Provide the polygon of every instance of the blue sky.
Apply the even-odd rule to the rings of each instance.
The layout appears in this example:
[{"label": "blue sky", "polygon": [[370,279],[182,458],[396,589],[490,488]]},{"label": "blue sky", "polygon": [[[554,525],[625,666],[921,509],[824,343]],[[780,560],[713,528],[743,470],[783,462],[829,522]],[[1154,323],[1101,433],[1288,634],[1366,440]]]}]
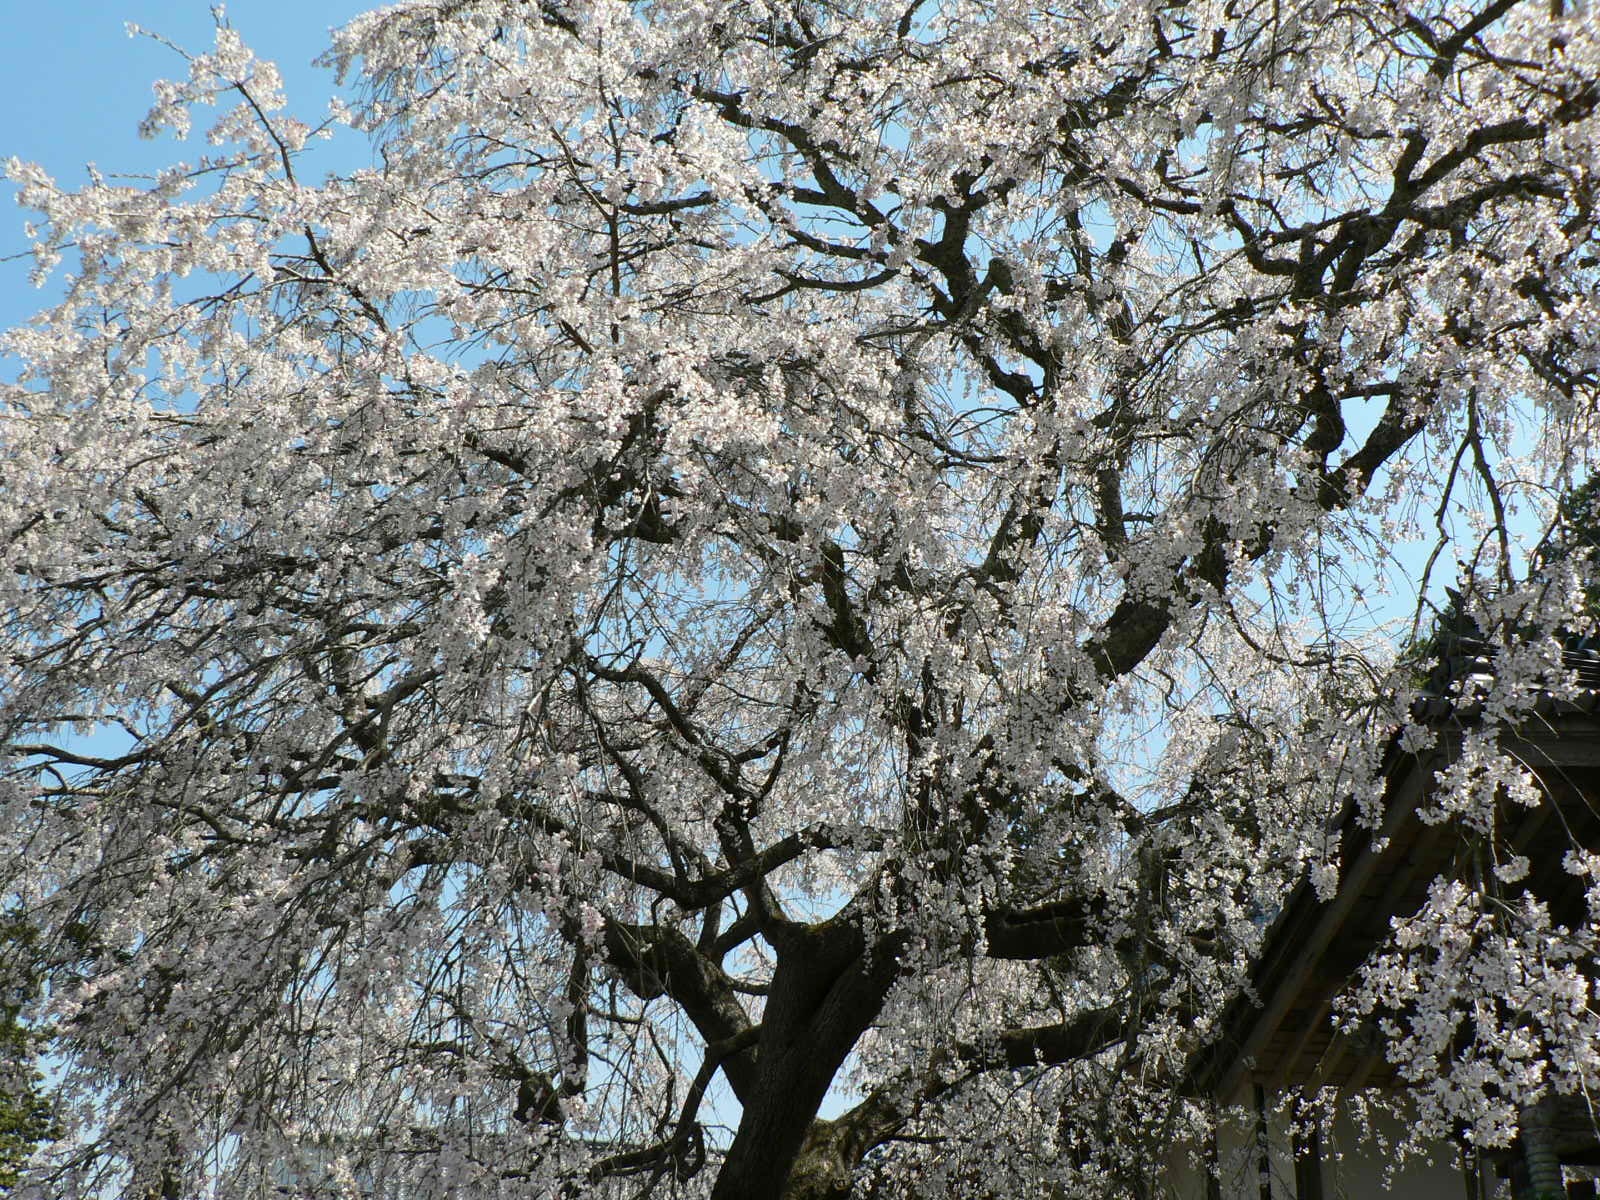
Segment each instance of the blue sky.
[{"label": "blue sky", "polygon": [[[57,0],[56,4],[0,0],[0,68],[7,85],[0,89],[0,164],[12,157],[39,164],[64,187],[85,183],[90,162],[106,175],[147,173],[202,153],[203,140],[180,144],[169,135],[150,142],[139,138],[138,125],[150,107],[154,80],[185,77],[188,67],[174,51],[147,37],[129,38],[126,27],[131,21],[195,53],[212,47],[215,25],[206,0]],[[375,5],[364,0],[235,0],[225,15],[258,56],[278,63],[292,111],[310,122],[322,117],[334,88],[332,73],[310,65],[327,46],[330,28]],[[15,257],[29,246],[23,227],[32,214],[15,205],[15,188],[0,178],[0,331],[19,325],[52,303],[60,288],[53,279],[39,289],[30,282],[31,259]],[[363,160],[368,148],[362,139],[348,139],[336,150],[324,147],[319,156],[328,165],[354,166]],[[0,379],[14,378],[15,364],[0,357]],[[117,746],[90,738],[89,747],[109,753]],[[70,254],[57,270],[71,269]]]},{"label": "blue sky", "polygon": [[[62,185],[83,182],[89,161],[106,174],[145,172],[198,152],[167,137],[150,143],[139,138],[136,127],[150,105],[152,81],[186,74],[185,64],[172,51],[147,38],[129,38],[125,26],[131,21],[191,50],[206,50],[212,43],[213,20],[206,0],[0,0],[0,79],[0,163],[13,156],[40,164]],[[275,61],[284,74],[291,107],[307,121],[322,115],[333,89],[332,75],[309,64],[327,45],[329,28],[375,5],[369,0],[237,0],[226,7],[227,18],[259,56]],[[50,293],[29,285],[27,262],[0,261],[0,328],[12,327],[48,304]],[[0,258],[27,248],[22,226],[29,215],[14,205],[14,189],[0,182]]]},{"label": "blue sky", "polygon": [[[148,38],[129,38],[125,28],[130,21],[196,51],[212,43],[213,17],[205,0],[0,0],[0,73],[0,163],[12,156],[41,164],[58,182],[69,186],[83,182],[89,161],[106,174],[147,172],[199,153],[197,145],[177,143],[169,136],[149,143],[138,138],[137,125],[149,107],[153,80],[186,74],[185,64],[171,50]],[[322,116],[334,87],[331,73],[310,65],[327,46],[329,30],[383,0],[233,0],[225,15],[258,55],[275,61],[283,72],[291,109],[311,122]],[[51,302],[51,287],[37,290],[28,282],[29,261],[12,257],[27,248],[22,226],[29,215],[14,205],[14,189],[0,181],[0,330],[19,324]],[[336,148],[318,150],[321,163],[346,169],[364,162],[368,146],[349,137]]]}]

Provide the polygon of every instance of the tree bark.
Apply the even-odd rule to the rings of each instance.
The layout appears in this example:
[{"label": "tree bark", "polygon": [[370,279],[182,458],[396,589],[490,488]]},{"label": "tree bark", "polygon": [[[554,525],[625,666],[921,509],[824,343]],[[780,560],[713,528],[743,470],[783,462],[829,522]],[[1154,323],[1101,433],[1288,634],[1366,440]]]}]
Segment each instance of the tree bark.
[{"label": "tree bark", "polygon": [[[838,917],[815,928],[790,927],[782,936],[757,1055],[758,1081],[744,1107],[742,1118],[714,1188],[712,1200],[812,1200],[848,1193],[848,1171],[836,1182],[841,1155],[826,1153],[826,1123],[816,1122],[817,1113],[841,1063],[878,1013],[899,968],[897,946],[868,942],[859,927]],[[810,1140],[805,1169],[796,1174],[795,1167]]]}]

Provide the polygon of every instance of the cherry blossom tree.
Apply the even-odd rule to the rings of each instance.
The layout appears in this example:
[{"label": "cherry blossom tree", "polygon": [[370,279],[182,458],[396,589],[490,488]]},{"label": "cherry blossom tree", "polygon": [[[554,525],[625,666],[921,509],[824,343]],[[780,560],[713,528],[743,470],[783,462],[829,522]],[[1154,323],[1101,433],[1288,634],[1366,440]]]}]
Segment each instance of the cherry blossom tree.
[{"label": "cherry blossom tree", "polygon": [[[1600,23],[1572,0],[1186,0],[1038,5],[999,0],[410,0],[344,27],[327,55],[356,98],[315,129],[289,115],[275,75],[226,25],[150,112],[150,134],[211,122],[202,153],[139,186],[98,178],[73,191],[14,161],[41,277],[68,259],[63,300],[7,340],[20,376],[0,394],[0,881],[26,914],[59,1066],[60,1134],[31,1170],[40,1195],[256,1196],[288,1177],[354,1193],[381,1177],[403,1196],[971,1196],[1135,1194],[1165,1163],[1150,1148],[1204,1143],[1211,1108],[1182,1082],[1287,886],[1332,872],[1323,826],[1347,802],[1373,803],[1379,749],[1407,723],[1415,672],[1395,665],[1393,620],[1443,577],[1393,556],[1416,537],[1498,585],[1471,615],[1484,632],[1515,626],[1485,720],[1510,719],[1560,678],[1552,631],[1581,617],[1590,559],[1528,554],[1596,455]],[[1595,1083],[1595,1017],[1582,972],[1561,975],[1563,1088]],[[299,169],[306,139],[328,130],[370,139],[372,167],[317,182]],[[1470,828],[1481,783],[1458,771],[1440,808]],[[1452,892],[1434,929],[1479,912]],[[1408,958],[1417,987],[1456,987]],[[1470,1115],[1481,1073],[1451,1092]]]}]

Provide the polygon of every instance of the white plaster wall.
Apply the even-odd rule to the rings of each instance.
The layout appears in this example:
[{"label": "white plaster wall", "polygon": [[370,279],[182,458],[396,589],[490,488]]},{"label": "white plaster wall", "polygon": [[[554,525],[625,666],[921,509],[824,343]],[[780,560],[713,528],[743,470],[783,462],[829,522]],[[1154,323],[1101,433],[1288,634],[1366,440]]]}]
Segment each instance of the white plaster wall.
[{"label": "white plaster wall", "polygon": [[[1416,1200],[1465,1200],[1465,1180],[1450,1145],[1441,1143],[1428,1158],[1413,1153],[1401,1160],[1391,1148],[1405,1135],[1405,1120],[1389,1113],[1372,1117],[1373,1136],[1363,1137],[1354,1120],[1341,1116],[1324,1132],[1321,1149],[1324,1200],[1358,1200],[1384,1196]],[[1219,1138],[1222,1200],[1262,1200],[1261,1177],[1252,1088],[1245,1088]],[[1268,1095],[1268,1185],[1272,1200],[1296,1200],[1293,1158],[1284,1114],[1275,1111],[1274,1097]],[[1175,1147],[1161,1200],[1207,1200],[1204,1168],[1195,1163],[1191,1147]]]}]

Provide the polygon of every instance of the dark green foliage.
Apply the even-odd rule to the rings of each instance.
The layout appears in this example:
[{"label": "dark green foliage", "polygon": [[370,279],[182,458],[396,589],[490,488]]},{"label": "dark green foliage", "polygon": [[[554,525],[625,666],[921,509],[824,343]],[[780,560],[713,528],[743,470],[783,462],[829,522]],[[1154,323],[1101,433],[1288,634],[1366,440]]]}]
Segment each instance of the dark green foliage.
[{"label": "dark green foliage", "polygon": [[[1510,634],[1503,630],[1482,631],[1468,613],[1467,591],[1446,587],[1446,603],[1438,609],[1429,629],[1401,651],[1401,662],[1408,664],[1413,681],[1426,693],[1446,696],[1468,675],[1490,672],[1495,645]],[[1596,475],[1564,496],[1551,531],[1535,555],[1535,566],[1548,566],[1576,556],[1600,556],[1600,475]],[[1567,666],[1584,672],[1597,640],[1592,626],[1600,615],[1600,584],[1590,583],[1580,628],[1556,630],[1566,652]]]},{"label": "dark green foliage", "polygon": [[1425,635],[1402,651],[1402,660],[1408,663],[1412,677],[1425,693],[1448,694],[1452,684],[1477,670],[1487,670],[1487,659],[1492,650],[1476,622],[1468,615],[1464,594],[1457,589],[1446,587],[1446,604],[1438,610],[1432,626]]},{"label": "dark green foliage", "polygon": [[41,1037],[20,1021],[21,1008],[35,986],[35,979],[26,966],[32,941],[32,928],[13,914],[0,919],[0,961],[6,968],[3,975],[5,990],[0,996],[0,1194],[9,1192],[36,1145],[56,1135],[53,1116],[47,1097],[39,1090],[42,1080],[36,1065]]},{"label": "dark green foliage", "polygon": [[[1557,521],[1539,554],[1541,561],[1552,562],[1581,553],[1592,555],[1600,554],[1600,475],[1596,475],[1566,495],[1562,500]],[[1591,611],[1600,606],[1600,596],[1591,588]]]}]

